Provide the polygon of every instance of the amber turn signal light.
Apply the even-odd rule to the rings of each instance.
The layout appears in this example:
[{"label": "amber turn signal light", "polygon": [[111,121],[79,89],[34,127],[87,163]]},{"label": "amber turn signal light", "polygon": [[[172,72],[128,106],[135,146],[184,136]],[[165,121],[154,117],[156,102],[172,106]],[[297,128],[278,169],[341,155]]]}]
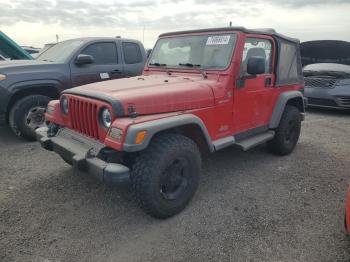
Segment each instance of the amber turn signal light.
[{"label": "amber turn signal light", "polygon": [[5,80],[6,79],[6,75],[0,74],[0,81]]},{"label": "amber turn signal light", "polygon": [[141,131],[137,133],[135,140],[135,144],[141,144],[144,140],[146,138],[147,132],[148,131]]}]

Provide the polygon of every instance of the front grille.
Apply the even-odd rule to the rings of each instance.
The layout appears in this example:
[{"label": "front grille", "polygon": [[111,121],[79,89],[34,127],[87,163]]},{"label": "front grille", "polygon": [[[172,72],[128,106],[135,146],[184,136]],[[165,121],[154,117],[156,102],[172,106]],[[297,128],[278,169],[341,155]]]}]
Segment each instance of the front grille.
[{"label": "front grille", "polygon": [[336,107],[338,106],[336,102],[332,100],[328,99],[313,98],[309,97],[308,98],[308,104],[313,105],[319,105],[323,106]]},{"label": "front grille", "polygon": [[92,102],[77,98],[78,97],[69,97],[69,113],[71,121],[72,129],[87,136],[91,137],[95,139],[99,139],[98,124],[98,108],[97,104],[92,103]]},{"label": "front grille", "polygon": [[334,88],[337,81],[338,81],[337,79],[333,79],[316,77],[306,77],[304,78],[305,82],[305,87],[318,88]]},{"label": "front grille", "polygon": [[339,106],[344,107],[349,107],[350,109],[350,96],[346,97],[336,97],[337,101],[339,105]]}]

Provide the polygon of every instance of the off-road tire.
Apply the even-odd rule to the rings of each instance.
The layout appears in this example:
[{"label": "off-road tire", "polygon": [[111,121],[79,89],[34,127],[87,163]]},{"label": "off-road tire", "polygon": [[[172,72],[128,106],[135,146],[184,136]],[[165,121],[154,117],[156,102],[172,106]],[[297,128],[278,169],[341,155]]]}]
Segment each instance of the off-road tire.
[{"label": "off-road tire", "polygon": [[[132,188],[133,194],[138,205],[148,214],[156,218],[163,219],[173,216],[183,210],[192,198],[198,187],[201,165],[201,158],[199,150],[197,146],[191,139],[179,134],[163,134],[154,138],[148,147],[136,160],[132,168],[131,174]],[[189,176],[187,186],[177,199],[167,199],[162,191],[161,185],[165,177],[171,178],[169,166],[173,167],[173,164],[180,159],[186,163],[186,169],[181,169],[181,177]]]},{"label": "off-road tire", "polygon": [[37,106],[46,108],[48,103],[52,99],[48,97],[41,95],[32,95],[23,98],[16,102],[12,107],[10,111],[9,118],[9,123],[12,130],[17,136],[20,136],[32,141],[36,140],[35,130],[31,129],[30,127],[26,125],[26,117],[30,109]]},{"label": "off-road tire", "polygon": [[275,136],[272,140],[267,143],[268,148],[272,153],[280,155],[287,155],[291,153],[294,149],[299,139],[301,128],[301,118],[299,109],[293,106],[287,105],[285,109],[281,119],[279,125],[275,130]]}]

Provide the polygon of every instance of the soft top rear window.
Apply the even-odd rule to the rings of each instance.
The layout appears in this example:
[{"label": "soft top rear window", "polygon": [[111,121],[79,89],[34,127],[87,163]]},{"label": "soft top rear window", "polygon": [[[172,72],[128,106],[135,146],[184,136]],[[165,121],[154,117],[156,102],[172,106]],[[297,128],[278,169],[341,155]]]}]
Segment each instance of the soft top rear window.
[{"label": "soft top rear window", "polygon": [[277,79],[276,80],[276,85],[278,86],[299,84],[303,83],[303,79],[301,62],[299,44],[279,38],[277,38],[278,46],[278,57],[276,75]]}]

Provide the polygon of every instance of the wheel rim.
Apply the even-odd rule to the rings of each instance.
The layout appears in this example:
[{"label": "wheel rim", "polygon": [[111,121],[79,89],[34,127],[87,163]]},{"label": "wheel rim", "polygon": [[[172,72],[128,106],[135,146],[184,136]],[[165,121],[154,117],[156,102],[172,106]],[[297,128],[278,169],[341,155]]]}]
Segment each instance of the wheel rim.
[{"label": "wheel rim", "polygon": [[43,107],[38,106],[31,108],[25,118],[25,123],[29,128],[34,130],[40,127],[42,127],[46,125],[45,122],[45,108]]},{"label": "wheel rim", "polygon": [[184,159],[179,158],[174,161],[166,168],[162,174],[162,177],[160,183],[160,192],[163,197],[168,200],[175,200],[181,197],[187,190],[191,181],[188,162]]}]

